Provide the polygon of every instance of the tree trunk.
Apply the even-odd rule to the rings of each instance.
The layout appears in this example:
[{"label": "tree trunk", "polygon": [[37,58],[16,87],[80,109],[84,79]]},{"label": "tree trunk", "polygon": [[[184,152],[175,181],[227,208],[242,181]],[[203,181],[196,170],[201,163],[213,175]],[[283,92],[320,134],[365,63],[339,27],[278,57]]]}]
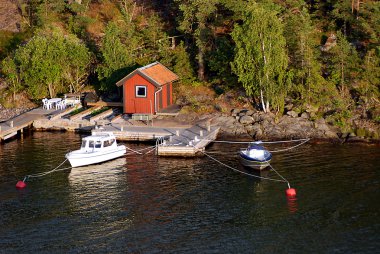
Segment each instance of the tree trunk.
[{"label": "tree trunk", "polygon": [[345,93],[344,78],[345,78],[344,75],[344,64],[342,60],[341,65],[341,88],[344,95]]},{"label": "tree trunk", "polygon": [[260,95],[262,107],[264,112],[266,113],[266,109],[264,101],[263,94],[262,90],[260,90]]},{"label": "tree trunk", "polygon": [[204,54],[203,49],[199,47],[198,56],[198,78],[200,81],[204,81],[205,79],[205,74],[204,76],[205,71],[204,58]]},{"label": "tree trunk", "polygon": [[54,96],[53,85],[51,84],[49,84],[48,87],[50,98],[53,98]]}]

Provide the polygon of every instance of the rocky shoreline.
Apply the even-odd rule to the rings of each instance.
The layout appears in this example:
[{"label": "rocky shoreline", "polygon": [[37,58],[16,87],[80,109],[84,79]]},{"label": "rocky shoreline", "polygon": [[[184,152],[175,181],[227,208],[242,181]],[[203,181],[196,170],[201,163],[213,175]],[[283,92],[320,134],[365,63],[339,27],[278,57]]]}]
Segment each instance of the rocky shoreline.
[{"label": "rocky shoreline", "polygon": [[[309,116],[303,114],[299,116],[295,114],[288,114],[278,117],[271,113],[265,113],[260,111],[245,109],[232,109],[229,114],[221,113],[195,114],[195,113],[179,114],[175,119],[176,122],[191,124],[205,124],[208,122],[214,126],[220,126],[219,138],[240,140],[283,140],[309,138],[316,142],[331,142],[336,143],[355,142],[380,144],[380,125],[368,125],[365,120],[358,121],[354,124],[359,127],[356,131],[344,132],[341,129],[326,122],[325,118],[320,118],[312,121]],[[29,108],[17,108],[9,109],[3,108],[0,104],[0,123],[30,110]],[[173,119],[173,117],[163,117],[157,116],[163,120],[168,119]]]},{"label": "rocky shoreline", "polygon": [[[276,118],[276,115],[259,111],[243,109],[233,109],[230,114],[215,113],[200,115],[193,115],[189,114],[176,116],[181,122],[205,122],[210,121],[211,125],[217,125],[221,127],[219,135],[219,138],[245,139],[258,140],[276,140],[310,138],[316,142],[327,142],[342,143],[349,142],[372,143],[376,143],[380,144],[380,140],[378,137],[380,133],[379,125],[370,127],[364,131],[357,133],[353,131],[347,132],[342,131],[340,128],[330,125],[323,117],[316,120],[311,120],[305,115],[286,115]],[[361,124],[362,127],[366,124]]]}]

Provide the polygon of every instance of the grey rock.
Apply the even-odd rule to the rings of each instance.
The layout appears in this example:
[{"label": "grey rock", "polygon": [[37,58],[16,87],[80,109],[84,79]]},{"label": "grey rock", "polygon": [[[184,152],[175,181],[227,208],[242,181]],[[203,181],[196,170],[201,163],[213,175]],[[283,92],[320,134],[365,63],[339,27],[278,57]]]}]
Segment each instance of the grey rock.
[{"label": "grey rock", "polygon": [[246,113],[247,116],[253,116],[255,113],[255,111],[253,110],[247,110]]},{"label": "grey rock", "polygon": [[231,112],[231,116],[237,116],[240,112],[242,110],[238,109],[232,109]]},{"label": "grey rock", "polygon": [[254,122],[254,118],[253,117],[244,115],[245,116],[240,117],[239,122],[244,125],[252,124]]},{"label": "grey rock", "polygon": [[285,108],[286,110],[291,111],[292,110],[294,105],[291,103],[287,104],[286,103]]},{"label": "grey rock", "polygon": [[310,118],[310,114],[308,112],[304,112],[301,114],[301,118],[308,119]]},{"label": "grey rock", "polygon": [[297,113],[294,111],[288,111],[287,114],[288,115],[295,118],[298,117],[298,113]]}]

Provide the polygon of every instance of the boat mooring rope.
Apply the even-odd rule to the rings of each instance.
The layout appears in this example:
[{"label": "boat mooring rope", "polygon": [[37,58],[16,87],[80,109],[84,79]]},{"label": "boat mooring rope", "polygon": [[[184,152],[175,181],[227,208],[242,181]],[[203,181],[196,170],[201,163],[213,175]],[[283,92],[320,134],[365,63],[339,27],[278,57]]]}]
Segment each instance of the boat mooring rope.
[{"label": "boat mooring rope", "polygon": [[254,175],[240,170],[230,166],[224,163],[213,157],[207,153],[203,151],[201,151],[202,153],[211,159],[220,164],[224,166],[242,174],[261,179],[273,181],[278,182],[282,182],[287,183],[287,184],[290,189],[290,185],[289,182],[270,165],[268,161],[268,164],[272,169],[273,169],[275,173],[281,177],[283,179],[277,179],[266,177]]},{"label": "boat mooring rope", "polygon": [[54,172],[61,171],[73,168],[71,167],[63,168],[59,169],[59,167],[60,167],[68,160],[66,159],[56,167],[54,169],[44,172],[28,175],[25,176],[23,181],[24,183],[27,179],[32,178],[38,178]]},{"label": "boat mooring rope", "polygon": [[310,140],[310,138],[305,138],[307,139],[288,140],[278,141],[235,141],[217,140],[206,140],[216,143],[221,143],[238,144],[247,144],[251,143],[262,144],[268,144],[285,143],[296,142],[305,141],[302,143],[304,143]]},{"label": "boat mooring rope", "polygon": [[[295,148],[304,144],[310,140],[310,138],[302,140],[298,140],[298,141],[302,141],[302,142],[298,144],[288,148],[275,150],[270,150],[269,152],[273,153],[277,152],[281,152],[290,150]],[[285,143],[285,141],[281,142],[284,143]]]},{"label": "boat mooring rope", "polygon": [[[150,146],[142,149],[136,150],[130,148],[126,146],[126,149],[134,153],[141,155],[150,153],[151,151],[156,149],[156,145],[152,146]],[[150,149],[149,151],[145,153],[140,153],[143,151],[147,150]]]},{"label": "boat mooring rope", "polygon": [[307,139],[288,140],[278,141],[218,141],[208,140],[215,143],[219,143],[238,144],[247,144],[251,143],[256,144],[274,144],[287,143],[302,142],[298,144],[284,149],[272,150],[267,150],[272,153],[288,151],[300,146],[304,144],[309,141],[310,141],[310,138],[305,138]]}]

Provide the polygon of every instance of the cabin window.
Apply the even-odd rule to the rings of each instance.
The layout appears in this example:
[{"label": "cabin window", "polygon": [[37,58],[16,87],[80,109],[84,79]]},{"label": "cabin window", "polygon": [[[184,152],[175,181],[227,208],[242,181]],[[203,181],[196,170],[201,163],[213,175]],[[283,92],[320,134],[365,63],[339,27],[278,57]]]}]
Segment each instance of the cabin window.
[{"label": "cabin window", "polygon": [[147,87],[145,86],[136,86],[136,97],[146,97],[147,95]]},{"label": "cabin window", "polygon": [[111,146],[115,141],[115,139],[110,139],[112,140],[108,140],[104,141],[104,142],[103,146],[106,147]]},{"label": "cabin window", "polygon": [[101,141],[96,141],[95,146],[95,148],[101,148]]},{"label": "cabin window", "polygon": [[89,141],[89,148],[94,148],[94,141]]},{"label": "cabin window", "polygon": [[82,143],[81,148],[85,148],[86,146],[87,141],[85,140],[83,140]]}]

